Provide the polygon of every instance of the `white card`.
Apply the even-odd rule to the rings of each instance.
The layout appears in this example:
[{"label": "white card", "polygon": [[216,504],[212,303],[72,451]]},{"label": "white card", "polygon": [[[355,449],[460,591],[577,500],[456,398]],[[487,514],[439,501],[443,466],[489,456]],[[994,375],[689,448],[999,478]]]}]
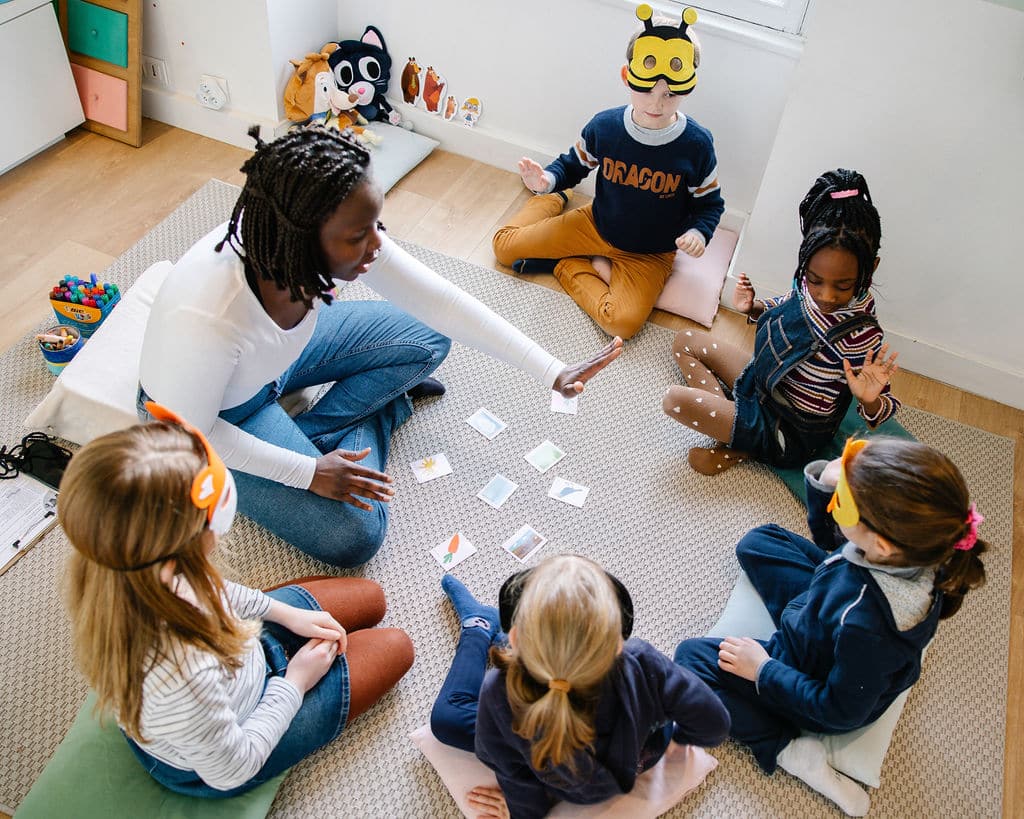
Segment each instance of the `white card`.
[{"label": "white card", "polygon": [[589,492],[589,488],[585,486],[560,478],[555,478],[548,494],[549,497],[577,507],[582,508]]},{"label": "white card", "polygon": [[477,551],[474,545],[461,534],[457,532],[447,541],[442,543],[431,549],[431,553],[446,572],[472,555]]},{"label": "white card", "polygon": [[495,416],[482,406],[465,421],[489,440],[492,440],[506,428],[506,424],[500,419]]},{"label": "white card", "polygon": [[551,411],[566,414],[577,414],[578,410],[578,395],[571,397],[566,397],[559,391],[553,390],[551,400]]},{"label": "white card", "polygon": [[565,456],[565,452],[561,450],[549,440],[545,441],[525,455],[525,459],[541,473],[545,472],[557,463]]},{"label": "white card", "polygon": [[444,453],[438,453],[409,464],[416,478],[419,483],[427,482],[441,476],[449,474],[453,471]]},{"label": "white card", "polygon": [[547,542],[547,538],[537,532],[528,525],[523,525],[515,534],[502,544],[502,548],[518,560],[524,563],[536,551]]},{"label": "white card", "polygon": [[500,474],[496,474],[480,491],[476,496],[489,505],[495,508],[500,508],[503,504],[518,487],[518,485]]}]

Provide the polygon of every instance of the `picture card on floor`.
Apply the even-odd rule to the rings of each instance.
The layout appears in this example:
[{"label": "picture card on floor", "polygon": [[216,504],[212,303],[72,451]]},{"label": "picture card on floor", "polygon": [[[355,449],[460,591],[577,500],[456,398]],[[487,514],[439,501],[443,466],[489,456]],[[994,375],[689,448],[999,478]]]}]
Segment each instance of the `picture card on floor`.
[{"label": "picture card on floor", "polygon": [[551,400],[551,412],[567,414],[577,414],[579,396],[567,397],[557,390],[553,390]]},{"label": "picture card on floor", "polygon": [[506,424],[482,406],[465,421],[489,440],[493,440],[496,436],[506,429]]},{"label": "picture card on floor", "polygon": [[480,491],[476,496],[486,503],[496,509],[500,508],[504,503],[519,486],[517,484],[500,474],[496,474]]},{"label": "picture card on floor", "polygon": [[565,452],[561,450],[549,440],[545,441],[525,455],[525,459],[541,473],[545,472],[557,463],[565,456]]},{"label": "picture card on floor", "polygon": [[446,572],[472,555],[477,551],[474,545],[461,534],[457,532],[446,542],[442,543],[431,549],[431,553]]},{"label": "picture card on floor", "polygon": [[536,551],[547,542],[547,538],[537,532],[530,525],[523,525],[514,535],[502,544],[502,548],[521,562],[525,562]]},{"label": "picture card on floor", "polygon": [[589,487],[584,486],[561,478],[555,478],[548,494],[549,497],[577,507],[582,508],[589,492]]},{"label": "picture card on floor", "polygon": [[445,475],[449,474],[453,471],[444,452],[436,454],[411,463],[410,466],[418,482],[423,483]]}]

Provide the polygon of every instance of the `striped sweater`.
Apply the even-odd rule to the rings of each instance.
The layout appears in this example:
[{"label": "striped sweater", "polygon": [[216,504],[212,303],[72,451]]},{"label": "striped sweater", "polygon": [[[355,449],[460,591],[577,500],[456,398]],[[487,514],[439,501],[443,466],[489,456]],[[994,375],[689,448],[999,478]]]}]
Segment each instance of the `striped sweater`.
[{"label": "striped sweater", "polygon": [[[821,344],[818,352],[795,367],[781,382],[780,389],[789,402],[800,411],[813,415],[828,416],[834,409],[846,383],[842,359],[848,359],[856,370],[862,365],[867,354],[872,351],[877,352],[882,345],[883,331],[877,326],[867,327],[845,336],[831,346],[824,341],[829,330],[844,320],[858,313],[875,314],[875,303],[871,293],[850,303],[846,308],[827,314],[820,311],[802,282],[803,298],[812,331]],[[859,403],[858,412],[872,428],[894,416],[901,404],[891,393],[888,383],[879,395],[880,409],[870,417]],[[795,290],[784,295],[763,300],[766,311],[779,306],[795,295]]]},{"label": "striped sweater", "polygon": [[[177,645],[148,672],[143,684],[141,733],[148,741],[140,745],[150,755],[174,767],[194,771],[212,788],[227,790],[244,784],[261,769],[301,706],[304,695],[282,677],[266,677],[266,659],[259,639],[252,639],[242,666],[235,674],[225,670],[214,655],[191,646]],[[272,600],[260,591],[227,582],[227,600],[234,613],[242,619],[259,619],[268,613]],[[179,583],[178,594],[188,599],[191,591]]]}]

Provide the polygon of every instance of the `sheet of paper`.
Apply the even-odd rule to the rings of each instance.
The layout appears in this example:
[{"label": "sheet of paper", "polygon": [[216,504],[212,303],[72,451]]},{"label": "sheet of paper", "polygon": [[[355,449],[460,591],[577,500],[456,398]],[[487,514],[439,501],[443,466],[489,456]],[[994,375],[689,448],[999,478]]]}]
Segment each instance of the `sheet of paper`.
[{"label": "sheet of paper", "polygon": [[523,525],[518,531],[502,544],[502,548],[518,560],[525,563],[533,553],[534,553],[547,542],[547,538],[537,532],[530,525]]},{"label": "sheet of paper", "polygon": [[579,396],[566,397],[559,391],[553,390],[551,400],[551,411],[556,413],[571,414],[575,415],[578,411]]},{"label": "sheet of paper", "polygon": [[549,440],[546,440],[524,456],[526,460],[540,472],[544,473],[553,466],[565,456],[565,452],[561,450]]},{"label": "sheet of paper", "polygon": [[450,539],[432,548],[430,552],[446,572],[477,552],[475,546],[460,533],[456,532]]},{"label": "sheet of paper", "polygon": [[485,408],[481,407],[468,418],[465,421],[489,440],[492,440],[505,429],[507,425]]},{"label": "sheet of paper", "polygon": [[481,490],[476,496],[489,505],[497,509],[501,507],[504,503],[518,487],[518,485],[501,474],[496,474]]},{"label": "sheet of paper", "polygon": [[584,486],[561,478],[555,478],[548,494],[549,497],[577,507],[582,508],[589,492],[589,487]]},{"label": "sheet of paper", "polygon": [[57,492],[28,475],[20,474],[13,478],[0,481],[0,573],[35,542],[38,538],[56,523]]},{"label": "sheet of paper", "polygon": [[423,483],[445,475],[449,474],[453,471],[445,454],[443,453],[436,454],[411,463],[410,466],[418,482]]}]

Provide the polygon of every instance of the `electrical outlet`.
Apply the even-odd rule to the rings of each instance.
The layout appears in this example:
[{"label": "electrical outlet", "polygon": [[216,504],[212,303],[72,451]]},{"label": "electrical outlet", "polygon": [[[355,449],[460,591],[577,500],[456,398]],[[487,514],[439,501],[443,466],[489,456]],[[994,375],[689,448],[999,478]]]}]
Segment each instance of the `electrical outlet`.
[{"label": "electrical outlet", "polygon": [[143,76],[144,82],[167,88],[170,86],[166,61],[143,55],[142,60]]},{"label": "electrical outlet", "polygon": [[205,107],[217,110],[222,109],[228,102],[227,84],[223,79],[209,75],[201,75],[196,94],[197,100]]}]

